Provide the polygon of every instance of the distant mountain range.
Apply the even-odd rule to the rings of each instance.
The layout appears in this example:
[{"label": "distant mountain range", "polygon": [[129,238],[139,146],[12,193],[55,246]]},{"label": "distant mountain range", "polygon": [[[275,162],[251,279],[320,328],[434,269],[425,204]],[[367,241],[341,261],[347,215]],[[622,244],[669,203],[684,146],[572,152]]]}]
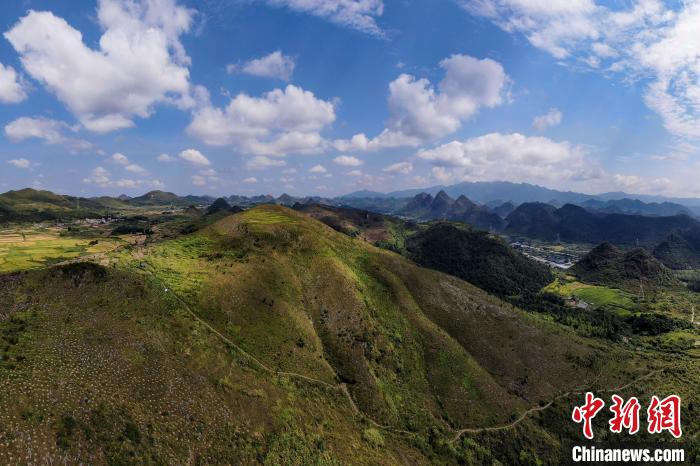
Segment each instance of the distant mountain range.
[{"label": "distant mountain range", "polygon": [[652,246],[657,244],[673,231],[685,229],[700,225],[698,221],[686,215],[663,216],[659,217],[627,214],[591,212],[579,206],[567,204],[560,208],[545,203],[523,203],[505,218],[507,225],[504,231],[508,234],[539,238],[547,240],[558,240],[570,242],[599,243],[606,241],[619,245],[633,246],[635,245]]},{"label": "distant mountain range", "polygon": [[[47,191],[26,189],[0,194],[0,223],[95,217],[110,215],[133,215],[136,210],[143,208],[161,209],[165,211],[199,206],[202,212],[209,206],[209,212],[228,211],[233,208],[247,208],[261,204],[277,204],[289,206],[319,204],[350,207],[422,221],[445,220],[467,223],[483,230],[546,240],[596,244],[606,241],[624,247],[643,246],[656,251],[656,255],[669,267],[678,268],[685,265],[700,264],[700,221],[691,217],[693,210],[686,206],[667,201],[650,203],[628,198],[605,200],[592,198],[576,193],[564,193],[531,185],[501,182],[497,183],[464,183],[431,193],[419,192],[410,198],[397,198],[368,191],[360,192],[338,198],[296,197],[286,194],[276,197],[269,195],[247,196],[233,196],[218,199],[208,196],[183,196],[163,191],[152,191],[137,197],[122,196],[85,198],[60,195]],[[566,203],[562,205],[559,200],[522,202],[529,198],[520,196],[528,192],[533,196],[547,197],[553,194],[579,198],[580,204]],[[481,204],[464,194],[453,197],[446,189],[456,192],[467,189],[480,195]],[[491,196],[498,197],[485,202]]]},{"label": "distant mountain range", "polygon": [[620,192],[611,192],[592,195],[570,191],[561,191],[525,183],[516,183],[501,181],[492,182],[464,182],[447,186],[441,185],[418,189],[412,189],[382,193],[370,191],[359,191],[340,197],[346,199],[371,197],[379,199],[390,198],[400,199],[412,197],[423,192],[434,196],[442,190],[454,199],[464,195],[473,201],[484,204],[495,202],[502,203],[508,201],[520,203],[525,202],[542,202],[555,204],[560,206],[567,203],[580,204],[582,205],[588,201],[603,202],[624,199],[637,200],[646,203],[668,203],[680,205],[691,209],[698,208],[700,213],[700,198],[676,198]]},{"label": "distant mountain range", "polygon": [[486,230],[501,230],[505,224],[503,218],[486,206],[476,204],[464,195],[459,196],[456,200],[452,198],[444,191],[439,191],[435,197],[427,193],[418,194],[396,213],[403,216],[415,218],[419,220],[433,220],[438,219],[464,222]]}]

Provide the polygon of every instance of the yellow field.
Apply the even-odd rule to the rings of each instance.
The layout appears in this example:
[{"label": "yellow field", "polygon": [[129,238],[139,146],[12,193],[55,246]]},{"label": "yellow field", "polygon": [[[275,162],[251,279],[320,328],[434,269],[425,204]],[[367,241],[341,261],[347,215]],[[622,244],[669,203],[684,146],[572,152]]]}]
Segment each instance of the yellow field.
[{"label": "yellow field", "polygon": [[97,244],[89,244],[95,239],[91,238],[76,238],[60,236],[60,230],[54,229],[44,229],[40,230],[4,231],[0,232],[0,273],[5,273],[42,267],[54,263],[82,256],[107,252],[114,249],[121,241],[113,238],[99,238]]}]

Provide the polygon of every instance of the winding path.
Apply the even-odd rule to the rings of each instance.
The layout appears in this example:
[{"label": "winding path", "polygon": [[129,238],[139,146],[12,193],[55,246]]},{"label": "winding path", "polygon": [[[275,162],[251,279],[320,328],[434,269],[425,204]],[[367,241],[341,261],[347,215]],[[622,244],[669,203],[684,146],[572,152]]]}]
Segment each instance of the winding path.
[{"label": "winding path", "polygon": [[[456,435],[448,443],[455,443],[464,433],[470,433],[474,434],[479,433],[506,430],[513,428],[533,414],[547,409],[560,399],[573,395],[581,395],[586,392],[581,391],[574,392],[566,392],[559,395],[554,398],[545,405],[532,408],[524,412],[519,418],[512,422],[507,424],[497,426],[478,428],[470,428],[460,429],[456,431]],[[600,393],[608,393],[621,391],[643,380],[652,377],[662,369],[657,369],[639,377],[624,385],[610,389],[596,390]]]},{"label": "winding path", "polygon": [[[147,272],[164,288],[165,292],[172,294],[192,318],[209,330],[222,341],[253,362],[265,372],[274,375],[297,379],[322,386],[329,389],[340,392],[347,400],[354,413],[360,416],[372,425],[383,430],[408,435],[418,435],[418,433],[394,428],[389,426],[382,425],[361,411],[357,406],[352,397],[346,384],[342,383],[336,385],[298,373],[274,370],[246,351],[196,314],[185,300],[181,298],[178,294],[152,271],[145,267],[140,268]],[[557,396],[544,405],[531,408],[524,412],[515,420],[509,423],[490,427],[454,429],[455,435],[447,442],[451,444],[459,440],[465,434],[474,434],[507,430],[514,428],[535,413],[541,412],[549,408],[558,400],[569,396],[585,394],[585,391],[568,391]],[[656,369],[625,384],[614,388],[597,390],[600,393],[607,393],[621,391],[651,377],[664,369]]]}]

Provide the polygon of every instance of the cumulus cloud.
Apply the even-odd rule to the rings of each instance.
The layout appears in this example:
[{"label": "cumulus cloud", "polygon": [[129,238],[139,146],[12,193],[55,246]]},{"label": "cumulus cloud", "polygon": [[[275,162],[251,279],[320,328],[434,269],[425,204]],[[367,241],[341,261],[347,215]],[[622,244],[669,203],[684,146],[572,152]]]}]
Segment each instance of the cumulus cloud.
[{"label": "cumulus cloud", "polygon": [[28,159],[24,158],[21,158],[17,159],[13,159],[8,161],[9,164],[14,166],[16,168],[23,169],[27,169],[31,167],[31,163]]},{"label": "cumulus cloud", "polygon": [[319,132],[335,120],[335,109],[333,103],[316,98],[313,93],[289,84],[285,89],[276,89],[259,97],[252,97],[246,94],[240,94],[232,99],[226,108],[222,109],[207,105],[194,112],[193,120],[187,129],[188,133],[208,144],[220,146],[231,145],[236,146],[245,153],[257,155],[270,155],[277,156],[295,153],[313,153],[322,149],[324,141]]},{"label": "cumulus cloud", "polygon": [[12,66],[5,66],[0,62],[0,103],[18,103],[22,101],[26,98],[26,93],[17,73]]},{"label": "cumulus cloud", "polygon": [[253,177],[249,177],[245,179],[241,182],[248,184],[254,184],[258,182],[257,178]]},{"label": "cumulus cloud", "polygon": [[136,164],[129,164],[123,168],[125,169],[125,170],[138,175],[145,176],[149,174],[148,170],[147,170],[141,166]]},{"label": "cumulus cloud", "polygon": [[157,161],[162,162],[168,163],[171,162],[175,162],[177,159],[174,157],[173,157],[166,153],[162,153],[164,154],[160,154],[157,158]]},{"label": "cumulus cloud", "polygon": [[63,122],[45,118],[36,118],[22,117],[13,121],[5,126],[5,132],[8,138],[14,142],[19,142],[27,139],[34,138],[42,139],[49,144],[59,144],[65,141],[64,131],[70,130],[70,126]]},{"label": "cumulus cloud", "polygon": [[248,169],[253,170],[261,170],[273,167],[282,167],[286,166],[286,162],[284,160],[274,159],[264,156],[256,156],[248,161],[246,165]]},{"label": "cumulus cloud", "polygon": [[199,151],[194,149],[188,149],[179,153],[179,158],[193,165],[200,166],[207,166],[211,165],[210,160]]},{"label": "cumulus cloud", "polygon": [[660,116],[665,127],[673,135],[694,140],[700,139],[700,36],[697,32],[697,26],[700,22],[700,2],[696,0],[667,4],[659,0],[639,0],[621,3],[618,8],[592,0],[557,0],[544,2],[537,0],[459,0],[460,4],[470,13],[490,19],[506,31],[524,34],[532,45],[547,51],[558,59],[599,70],[607,75],[616,75],[626,82],[641,80],[647,81],[644,99],[646,105]]},{"label": "cumulus cloud", "polygon": [[377,24],[376,19],[383,14],[384,5],[382,0],[266,0],[269,5],[286,7],[294,11],[305,13],[325,19],[341,26],[380,37],[385,35]]},{"label": "cumulus cloud", "polygon": [[296,65],[294,58],[284,54],[278,50],[263,57],[251,60],[241,65],[236,65],[232,64],[227,66],[227,72],[232,73],[239,71],[246,74],[263,77],[278,79],[285,81],[290,80]]},{"label": "cumulus cloud", "polygon": [[531,137],[516,133],[508,134],[493,133],[461,141],[453,141],[435,148],[418,151],[417,157],[429,161],[434,165],[432,173],[441,182],[448,183],[460,181],[489,180],[501,180],[519,182],[542,183],[549,185],[564,186],[571,182],[583,181],[603,175],[592,161],[587,158],[587,152],[583,147],[564,141],[560,143],[544,137]]},{"label": "cumulus cloud", "polygon": [[456,54],[441,61],[440,66],[445,72],[444,78],[435,86],[425,78],[417,78],[408,74],[402,74],[389,85],[389,96],[388,100],[390,116],[385,130],[378,136],[370,140],[363,134],[355,135],[351,140],[336,140],[334,146],[339,150],[368,150],[404,146],[415,146],[450,134],[458,130],[464,122],[475,116],[481,107],[492,108],[505,102],[509,79],[501,64],[491,59],[479,59],[465,55]]},{"label": "cumulus cloud", "polygon": [[12,142],[20,142],[29,139],[38,139],[42,140],[47,144],[53,145],[62,144],[68,146],[71,152],[78,152],[91,150],[95,149],[93,144],[82,139],[69,135],[76,132],[78,128],[71,126],[64,122],[56,120],[40,117],[33,118],[27,117],[21,117],[7,124],[4,129],[7,136]]},{"label": "cumulus cloud", "polygon": [[411,173],[413,169],[412,163],[408,162],[399,162],[388,166],[383,169],[384,172],[398,174],[403,174],[405,175]]},{"label": "cumulus cloud", "polygon": [[195,186],[204,186],[208,185],[206,180],[203,176],[199,175],[193,175],[192,178],[192,184]]},{"label": "cumulus cloud", "polygon": [[188,68],[189,60],[179,39],[191,27],[193,11],[176,5],[175,0],[144,0],[138,1],[100,0],[98,4],[97,19],[103,31],[96,49],[88,47],[83,40],[82,34],[63,19],[50,12],[32,10],[4,35],[20,56],[23,67],[30,76],[38,81],[63,102],[85,127],[92,131],[103,133],[134,126],[133,118],[148,118],[158,103],[174,104],[186,107],[193,104]]},{"label": "cumulus cloud", "polygon": [[551,127],[559,125],[561,123],[563,115],[557,108],[551,108],[547,113],[538,116],[533,119],[533,127],[538,131],[543,131]]},{"label": "cumulus cloud", "polygon": [[163,188],[164,184],[158,180],[136,180],[123,178],[114,180],[111,176],[110,172],[103,167],[97,166],[88,176],[83,179],[83,183],[97,186],[103,188],[116,188],[131,189],[143,187],[159,188]]},{"label": "cumulus cloud", "polygon": [[310,173],[319,174],[323,174],[327,173],[327,169],[323,166],[319,164],[312,167],[309,170]]},{"label": "cumulus cloud", "polygon": [[128,165],[129,161],[128,157],[123,154],[119,153],[116,153],[112,155],[111,160],[115,163],[119,164],[120,165]]},{"label": "cumulus cloud", "polygon": [[100,166],[99,166],[92,170],[91,175],[83,179],[83,182],[89,184],[106,184],[110,182],[110,174],[107,170]]},{"label": "cumulus cloud", "polygon": [[357,167],[362,165],[363,163],[361,160],[355,157],[347,155],[341,155],[334,158],[333,161],[337,165],[349,167]]}]

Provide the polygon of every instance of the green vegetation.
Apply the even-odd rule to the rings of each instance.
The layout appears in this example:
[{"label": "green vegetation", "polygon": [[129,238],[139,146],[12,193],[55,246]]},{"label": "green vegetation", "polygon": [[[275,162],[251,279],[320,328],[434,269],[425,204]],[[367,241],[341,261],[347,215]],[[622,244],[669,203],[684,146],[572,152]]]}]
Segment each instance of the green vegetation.
[{"label": "green vegetation", "polygon": [[696,227],[674,231],[669,234],[664,240],[655,247],[653,252],[655,256],[668,267],[674,269],[695,269],[700,267],[700,227]]},{"label": "green vegetation", "polygon": [[524,296],[536,294],[553,279],[548,267],[532,260],[516,252],[502,240],[483,231],[448,223],[438,222],[426,229],[409,237],[406,246],[407,256],[420,265],[438,270],[463,279],[497,296],[507,299],[520,299]]},{"label": "green vegetation", "polygon": [[24,189],[0,194],[0,224],[18,222],[42,221],[69,218],[99,217],[113,210],[114,205],[107,206],[93,200],[68,196],[61,196],[48,191],[39,191],[32,189]]},{"label": "green vegetation", "polygon": [[[623,393],[648,398],[651,393],[679,392],[684,398],[683,417],[689,455],[699,454],[697,441],[700,371],[693,359],[698,333],[692,326],[679,327],[676,322],[689,317],[677,309],[695,296],[687,290],[662,290],[642,297],[608,288],[561,281],[547,293],[537,293],[524,276],[533,272],[510,265],[507,245],[483,233],[460,230],[478,236],[480,249],[496,248],[506,259],[475,262],[473,268],[494,267],[508,279],[503,281],[541,312],[525,312],[454,276],[417,266],[405,257],[369,244],[369,232],[393,242],[397,250],[409,249],[414,232],[399,221],[341,220],[334,230],[302,213],[277,206],[263,206],[228,216],[220,212],[189,224],[193,217],[147,217],[154,234],[125,237],[98,256],[101,265],[89,261],[0,275],[0,463],[181,464],[560,464],[567,443],[580,438],[580,430],[570,422],[571,405],[580,399],[562,394],[584,386],[596,390],[615,388],[646,375]],[[588,293],[594,309],[582,310],[567,305],[554,292]],[[56,231],[52,238],[103,247],[103,238],[61,237]],[[601,340],[609,323],[609,334],[625,335],[626,341]],[[559,396],[547,409],[522,416],[532,408],[544,405]],[[625,308],[632,314],[624,318],[608,309]],[[179,233],[186,224],[202,227]],[[505,426],[502,430],[480,431],[490,426]],[[461,428],[476,428],[457,437]],[[47,257],[36,255],[37,265]],[[494,284],[496,274],[486,276]]]},{"label": "green vegetation", "polygon": [[59,231],[55,229],[24,229],[0,232],[0,273],[10,272],[44,267],[50,264],[77,258],[86,255],[96,255],[105,253],[113,249],[121,241],[117,238],[100,238],[96,240],[92,238],[78,238],[61,236]]},{"label": "green vegetation", "polygon": [[674,231],[699,227],[698,221],[686,215],[658,216],[651,216],[611,213],[591,212],[578,205],[566,204],[560,208],[540,202],[524,202],[506,217],[507,225],[504,232],[512,235],[543,239],[549,241],[597,244],[606,241],[616,245],[630,247],[638,245],[653,248]]},{"label": "green vegetation", "polygon": [[645,286],[648,292],[656,289],[671,288],[679,285],[672,273],[649,253],[643,249],[639,248],[624,252],[607,243],[602,243],[591,251],[572,267],[571,271],[581,279],[588,282],[622,289],[632,292],[645,293]]},{"label": "green vegetation", "polygon": [[632,295],[621,290],[602,286],[591,285],[572,280],[557,279],[542,290],[566,298],[575,297],[596,308],[604,307],[610,310],[614,311],[623,316],[628,315],[635,306]]}]

